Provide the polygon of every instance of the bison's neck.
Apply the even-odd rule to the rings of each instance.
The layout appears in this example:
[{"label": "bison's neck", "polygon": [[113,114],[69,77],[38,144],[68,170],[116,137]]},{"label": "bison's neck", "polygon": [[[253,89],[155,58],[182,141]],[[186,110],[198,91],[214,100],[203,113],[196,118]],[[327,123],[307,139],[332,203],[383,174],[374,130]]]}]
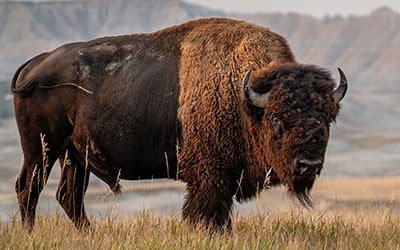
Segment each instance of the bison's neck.
[{"label": "bison's neck", "polygon": [[252,185],[258,185],[265,188],[269,184],[276,184],[278,180],[275,179],[275,174],[268,163],[267,155],[263,146],[264,144],[261,140],[260,132],[261,132],[260,126],[258,121],[256,121],[251,117],[244,115],[243,118],[243,128],[244,126],[243,134],[244,148],[245,152],[243,152],[245,164],[244,166],[248,173],[248,177]]}]

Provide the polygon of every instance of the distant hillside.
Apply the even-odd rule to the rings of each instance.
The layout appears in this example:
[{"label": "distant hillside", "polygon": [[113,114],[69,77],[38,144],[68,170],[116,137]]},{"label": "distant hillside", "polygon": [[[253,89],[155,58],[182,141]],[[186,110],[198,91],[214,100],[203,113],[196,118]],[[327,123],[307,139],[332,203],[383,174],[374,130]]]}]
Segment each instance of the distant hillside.
[{"label": "distant hillside", "polygon": [[344,103],[344,108],[339,121],[358,127],[371,128],[382,130],[400,130],[400,68],[400,15],[386,8],[379,9],[367,16],[342,18],[338,17],[321,19],[295,14],[256,14],[252,15],[230,14],[212,10],[193,5],[177,0],[139,0],[135,1],[115,0],[113,1],[73,1],[51,2],[0,2],[0,80],[9,80],[18,66],[36,54],[53,49],[66,42],[86,40],[102,36],[153,31],[194,18],[214,16],[227,16],[245,20],[265,26],[287,38],[299,62],[316,64],[329,68],[337,76],[336,68],[340,66],[345,70],[350,82],[349,94]]},{"label": "distant hillside", "polygon": [[117,0],[113,1],[92,1],[30,2],[22,2],[10,1],[0,2],[0,79],[10,79],[18,66],[31,57],[41,52],[51,50],[66,42],[87,40],[103,36],[154,31],[159,29],[186,21],[186,20],[208,16],[222,16],[222,13],[187,4],[178,0],[140,0],[132,1]]}]

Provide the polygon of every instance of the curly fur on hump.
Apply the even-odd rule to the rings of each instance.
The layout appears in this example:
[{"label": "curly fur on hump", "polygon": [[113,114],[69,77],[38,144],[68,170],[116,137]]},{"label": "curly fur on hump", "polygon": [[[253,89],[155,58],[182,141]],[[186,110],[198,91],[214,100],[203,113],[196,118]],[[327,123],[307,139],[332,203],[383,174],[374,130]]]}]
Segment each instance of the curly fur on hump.
[{"label": "curly fur on hump", "polygon": [[255,195],[260,183],[264,181],[267,169],[257,164],[251,155],[252,146],[246,133],[243,121],[244,117],[241,106],[242,94],[241,87],[243,76],[249,68],[260,69],[266,66],[272,61],[282,64],[294,61],[294,57],[287,44],[285,39],[267,29],[248,23],[226,19],[207,19],[187,23],[192,29],[184,39],[181,46],[180,77],[180,91],[178,116],[182,123],[184,144],[179,157],[179,162],[184,180],[187,184],[188,194],[183,212],[184,218],[213,219],[215,224],[224,224],[228,217],[232,201],[232,196],[236,195],[240,199],[246,199]]},{"label": "curly fur on hump", "polygon": [[[308,113],[312,116],[314,111],[328,114],[323,119],[334,119],[337,113],[337,106],[333,103],[332,92],[334,84],[328,72],[313,66],[297,64],[285,39],[265,28],[243,22],[224,19],[207,19],[188,23],[192,28],[183,41],[181,47],[182,56],[180,63],[180,91],[178,116],[182,123],[184,144],[178,159],[184,180],[187,184],[187,197],[182,216],[191,219],[212,219],[215,225],[223,224],[228,220],[233,195],[240,201],[249,199],[262,189],[268,170],[272,167],[271,184],[285,183],[291,192],[304,204],[310,204],[308,193],[314,181],[296,181],[290,169],[290,163],[294,154],[321,147],[324,155],[328,135],[327,128],[320,128],[318,145],[308,145],[305,126],[313,126],[312,118],[308,119]],[[244,99],[242,89],[242,79],[249,68],[254,70],[250,85],[258,92],[271,92],[271,102],[265,110],[250,105]],[[277,137],[266,121],[270,112],[279,113],[290,128],[299,127],[298,131],[287,134],[281,138]]]}]

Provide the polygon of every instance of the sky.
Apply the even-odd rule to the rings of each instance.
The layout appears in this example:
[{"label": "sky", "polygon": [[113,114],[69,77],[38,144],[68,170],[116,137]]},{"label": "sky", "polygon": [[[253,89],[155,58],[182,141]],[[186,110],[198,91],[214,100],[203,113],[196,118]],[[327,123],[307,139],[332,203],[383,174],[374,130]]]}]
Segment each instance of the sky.
[{"label": "sky", "polygon": [[[400,0],[183,0],[183,1],[200,5],[214,9],[221,10],[225,12],[253,13],[256,12],[284,12],[282,13],[293,12],[310,15],[321,18],[327,15],[333,16],[336,15],[340,15],[345,17],[351,15],[365,15],[380,7],[384,6],[389,7],[400,14]],[[36,2],[45,1],[66,1],[64,0],[21,0],[24,1],[32,1]],[[11,1],[9,0],[0,0],[0,1]],[[97,1],[95,0],[85,0],[88,1]],[[14,2],[19,0],[10,0]]]},{"label": "sky", "polygon": [[333,16],[338,14],[342,16],[357,15],[363,15],[368,14],[379,7],[386,6],[400,13],[400,0],[328,0],[330,1],[324,0],[183,0],[187,2],[199,4],[210,8],[222,10],[226,12],[239,12],[243,13],[264,12],[294,12],[311,15],[317,17],[323,17],[327,15]]}]

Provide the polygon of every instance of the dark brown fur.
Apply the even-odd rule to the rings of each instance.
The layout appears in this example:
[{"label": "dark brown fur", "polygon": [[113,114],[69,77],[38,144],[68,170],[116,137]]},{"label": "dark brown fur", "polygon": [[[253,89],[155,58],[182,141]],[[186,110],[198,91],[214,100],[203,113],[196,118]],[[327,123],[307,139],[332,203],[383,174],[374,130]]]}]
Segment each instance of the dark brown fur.
[{"label": "dark brown fur", "polygon": [[[324,156],[329,136],[329,128],[331,123],[335,121],[339,108],[334,102],[332,95],[334,84],[330,74],[326,71],[311,65],[301,65],[293,63],[278,66],[273,65],[262,70],[251,79],[252,88],[260,93],[269,91],[271,95],[269,105],[261,112],[247,103],[243,103],[245,110],[250,116],[248,122],[252,135],[252,145],[259,145],[255,149],[258,159],[262,159],[262,165],[271,166],[281,182],[287,185],[289,190],[297,197],[302,204],[311,204],[308,194],[315,179],[306,179],[302,181],[295,180],[295,176],[290,166],[296,156],[308,156],[316,153],[320,156]],[[273,117],[277,117],[281,123],[279,127],[274,126],[272,121]]]},{"label": "dark brown fur", "polygon": [[[84,43],[69,44],[34,58],[18,69],[12,84],[17,119],[25,161],[16,185],[22,220],[33,226],[36,203],[44,180],[33,170],[43,168],[39,133],[45,134],[49,149],[49,165],[46,172],[49,173],[55,160],[69,152],[71,162],[63,169],[57,196],[62,207],[78,227],[89,224],[83,208],[83,199],[88,180],[87,171],[93,173],[110,185],[113,190],[119,191],[118,177],[124,179],[180,177],[187,185],[187,194],[182,216],[193,222],[203,220],[219,227],[228,224],[233,198],[243,202],[263,189],[267,172],[271,169],[271,185],[283,184],[304,203],[309,203],[308,193],[315,179],[298,179],[291,167],[294,157],[318,152],[324,156],[329,133],[329,125],[335,118],[339,109],[332,96],[334,85],[329,73],[314,66],[297,64],[284,38],[262,27],[240,21],[216,18],[192,21],[150,34],[103,38]],[[249,68],[253,69],[250,85],[258,93],[271,92],[271,100],[265,109],[254,107],[246,101],[242,88],[243,77]],[[73,83],[87,90],[66,86],[49,89],[42,88],[62,83]],[[271,115],[278,116],[282,124],[278,127],[271,124]],[[88,170],[85,169],[86,148],[88,151]],[[164,151],[167,155],[169,168],[167,173]]]}]

